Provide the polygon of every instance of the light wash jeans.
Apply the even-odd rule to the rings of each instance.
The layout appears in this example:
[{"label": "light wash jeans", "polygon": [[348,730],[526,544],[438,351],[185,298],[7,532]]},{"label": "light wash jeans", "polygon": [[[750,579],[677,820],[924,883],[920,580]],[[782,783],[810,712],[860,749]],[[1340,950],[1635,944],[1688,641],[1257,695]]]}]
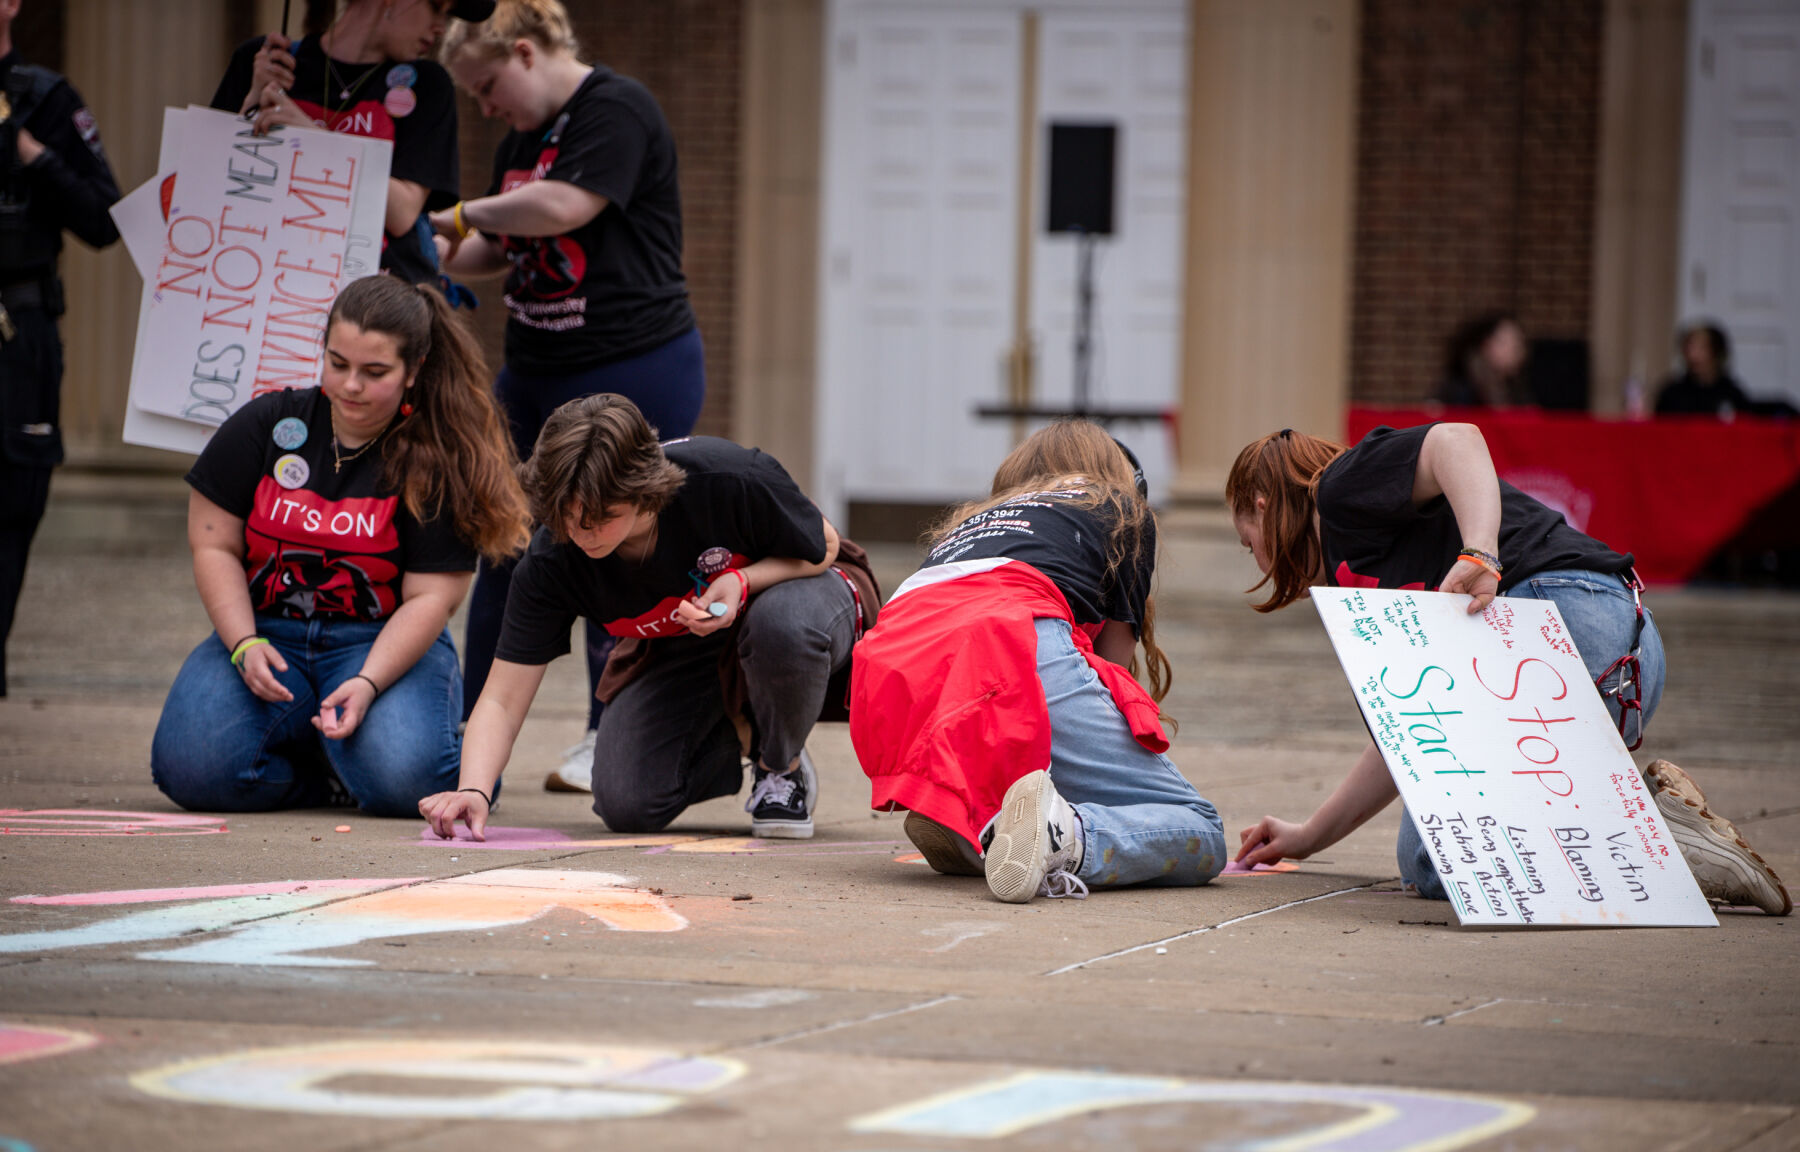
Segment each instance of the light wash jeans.
[{"label": "light wash jeans", "polygon": [[188,811],[251,812],[325,805],[331,801],[327,764],[362,809],[373,815],[418,818],[417,802],[425,796],[455,788],[459,775],[462,680],[447,629],[399,680],[383,689],[356,730],[344,741],[325,739],[312,725],[321,700],[361,669],[383,623],[326,619],[298,620],[258,615],[255,625],[287,661],[288,670],[276,675],[294,699],[267,703],[252,693],[230,661],[230,652],[214,633],[189,655],[171,688],[154,735],[151,756],[153,780],[170,799]]},{"label": "light wash jeans", "polygon": [[1192,886],[1209,882],[1228,862],[1220,816],[1164,755],[1151,752],[1138,743],[1106,687],[1074,644],[1067,621],[1042,617],[1036,621],[1038,674],[1045,690],[1051,729],[1050,777],[1059,794],[1074,807],[1082,822],[1085,842],[1079,877],[1093,888],[1141,884]]},{"label": "light wash jeans", "polygon": [[[1557,606],[1588,671],[1590,683],[1630,649],[1636,618],[1633,595],[1620,576],[1582,570],[1548,570],[1527,578],[1506,593],[1507,597],[1549,600]],[[1404,810],[1396,849],[1401,878],[1424,898],[1445,900],[1448,896],[1408,811]],[[1654,621],[1646,605],[1640,657],[1642,685],[1641,723],[1646,727],[1661,698],[1666,670],[1664,648]],[[1615,697],[1605,696],[1606,708],[1616,724],[1620,712]],[[1615,688],[1620,674],[1615,670],[1603,687]],[[1638,731],[1634,724],[1629,733],[1634,739]]]}]

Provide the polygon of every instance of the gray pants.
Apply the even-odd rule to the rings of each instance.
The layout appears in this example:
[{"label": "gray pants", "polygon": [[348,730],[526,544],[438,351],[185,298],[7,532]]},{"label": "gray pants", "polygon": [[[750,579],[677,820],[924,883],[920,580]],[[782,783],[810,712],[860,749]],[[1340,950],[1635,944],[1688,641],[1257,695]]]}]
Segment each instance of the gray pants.
[{"label": "gray pants", "polygon": [[800,753],[824,703],[828,680],[850,661],[857,609],[845,580],[833,571],[812,577],[784,582],[757,594],[750,610],[735,628],[712,637],[657,641],[649,667],[615,696],[602,713],[597,734],[593,779],[593,809],[611,831],[637,833],[660,831],[692,804],[737,792],[742,784],[741,747],[736,728],[723,703],[718,670],[721,653],[735,640],[763,766],[784,769]]}]

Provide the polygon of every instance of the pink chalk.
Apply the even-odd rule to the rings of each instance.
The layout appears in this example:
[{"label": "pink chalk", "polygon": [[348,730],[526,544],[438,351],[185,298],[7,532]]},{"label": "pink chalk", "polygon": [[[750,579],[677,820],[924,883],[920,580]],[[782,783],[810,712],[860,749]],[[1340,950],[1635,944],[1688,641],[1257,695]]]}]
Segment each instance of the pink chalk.
[{"label": "pink chalk", "polygon": [[1273,865],[1258,864],[1253,867],[1245,867],[1240,861],[1232,860],[1222,871],[1222,875],[1265,874],[1270,873],[1298,871],[1298,865],[1290,861],[1282,860]]},{"label": "pink chalk", "polygon": [[568,843],[572,838],[565,833],[546,828],[516,827],[489,825],[484,829],[485,841],[474,843],[466,826],[460,823],[455,826],[453,839],[440,838],[428,825],[421,830],[419,840],[426,844],[441,846],[457,845],[516,850],[532,850]]}]

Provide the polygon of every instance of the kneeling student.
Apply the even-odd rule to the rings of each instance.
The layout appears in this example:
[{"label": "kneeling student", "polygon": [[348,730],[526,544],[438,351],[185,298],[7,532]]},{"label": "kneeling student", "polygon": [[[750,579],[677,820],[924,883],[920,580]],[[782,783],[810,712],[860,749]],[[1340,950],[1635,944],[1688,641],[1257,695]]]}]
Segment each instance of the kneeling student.
[{"label": "kneeling student", "polygon": [[[924,566],[900,587],[857,654],[849,724],[857,754],[873,785],[873,807],[910,809],[904,829],[932,867],[941,873],[983,875],[996,898],[1017,904],[1041,896],[1086,896],[1089,886],[1205,885],[1227,861],[1220,817],[1168,759],[1157,704],[1169,687],[1169,663],[1155,644],[1151,587],[1156,551],[1155,524],[1134,459],[1094,423],[1065,420],[1034,433],[1000,464],[990,498],[952,511],[935,536]],[[1142,641],[1154,692],[1146,692],[1128,670]]]},{"label": "kneeling student", "polygon": [[458,819],[480,840],[500,777],[548,662],[569,651],[569,631],[577,616],[593,620],[619,639],[598,690],[607,705],[599,725],[593,776],[593,810],[615,832],[660,831],[692,804],[737,792],[743,782],[741,723],[750,734],[753,785],[747,806],[757,837],[810,838],[818,781],[804,744],[824,705],[834,673],[846,670],[865,612],[873,614],[879,597],[858,549],[839,535],[774,458],[719,438],[694,437],[662,444],[634,404],[616,394],[597,394],[566,403],[549,417],[523,470],[526,492],[539,527],[513,575],[495,662],[467,725],[457,789],[426,797],[418,807],[438,835],[450,837]]}]

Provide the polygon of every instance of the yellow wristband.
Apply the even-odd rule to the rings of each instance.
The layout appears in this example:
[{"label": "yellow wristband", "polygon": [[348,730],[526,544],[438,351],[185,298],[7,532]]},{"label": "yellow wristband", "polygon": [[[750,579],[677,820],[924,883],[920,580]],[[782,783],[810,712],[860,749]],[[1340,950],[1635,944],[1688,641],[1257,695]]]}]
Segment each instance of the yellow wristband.
[{"label": "yellow wristband", "polygon": [[244,657],[248,650],[254,646],[271,644],[268,639],[258,636],[251,636],[240,643],[233,651],[231,655],[231,662],[234,667],[241,670]]},{"label": "yellow wristband", "polygon": [[463,201],[458,201],[453,210],[453,224],[457,232],[458,240],[465,240],[475,229],[468,224],[465,214]]}]

